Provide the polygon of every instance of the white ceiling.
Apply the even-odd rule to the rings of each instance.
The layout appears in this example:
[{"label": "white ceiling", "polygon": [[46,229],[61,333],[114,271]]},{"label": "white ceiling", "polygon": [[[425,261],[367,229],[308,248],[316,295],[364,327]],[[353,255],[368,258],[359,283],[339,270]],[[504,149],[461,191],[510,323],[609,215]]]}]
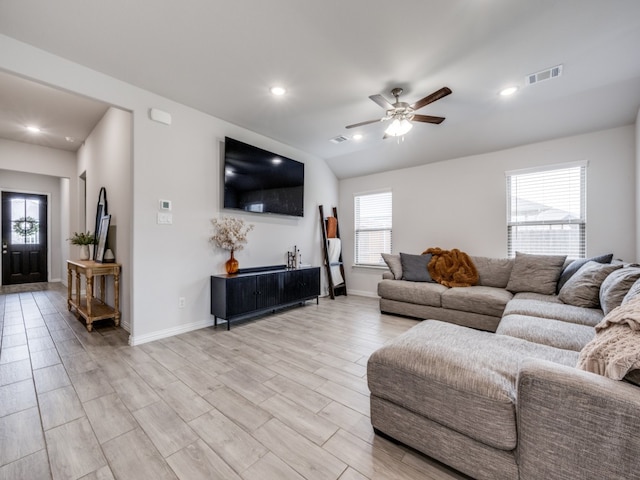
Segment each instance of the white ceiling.
[{"label": "white ceiling", "polygon": [[[171,1],[167,0],[1,0],[0,5],[0,32],[58,55],[326,159],[339,179],[502,149],[522,144],[634,123],[640,105],[640,0],[327,0],[247,0],[232,2],[208,0]],[[331,144],[331,137],[354,134],[346,125],[383,116],[384,110],[366,97],[380,93],[390,98],[388,91],[397,85],[405,89],[403,99],[411,103],[444,86],[452,88],[453,94],[424,108],[417,113],[447,117],[441,125],[417,124],[402,142],[381,139],[384,126],[378,123],[357,129],[366,136],[363,140]],[[559,79],[525,87],[525,75],[563,63],[565,72]],[[286,97],[272,98],[267,88],[278,83],[290,89]],[[521,88],[515,96],[503,99],[496,94],[502,87],[515,84]]]},{"label": "white ceiling", "polygon": [[[63,150],[76,151],[108,109],[108,105],[100,102],[31,81],[0,71],[0,138],[35,144]],[[26,126],[36,126],[42,129],[40,133],[28,132]]]}]

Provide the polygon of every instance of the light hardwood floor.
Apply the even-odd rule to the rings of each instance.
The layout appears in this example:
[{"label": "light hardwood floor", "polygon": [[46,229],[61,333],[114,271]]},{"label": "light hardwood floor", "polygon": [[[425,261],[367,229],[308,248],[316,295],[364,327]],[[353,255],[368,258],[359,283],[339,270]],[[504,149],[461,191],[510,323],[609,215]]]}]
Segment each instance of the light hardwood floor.
[{"label": "light hardwood floor", "polygon": [[467,478],[420,454],[375,436],[370,425],[366,367],[368,356],[382,344],[416,324],[414,320],[380,314],[376,299],[353,296],[322,300],[234,326],[231,330],[208,328],[135,347],[127,346],[128,333],[107,323],[96,323],[94,333],[87,332],[83,323],[66,310],[66,292],[56,285],[46,291],[0,294],[1,345],[0,350],[0,479],[176,479],[272,480],[305,479],[423,479],[442,480]]}]

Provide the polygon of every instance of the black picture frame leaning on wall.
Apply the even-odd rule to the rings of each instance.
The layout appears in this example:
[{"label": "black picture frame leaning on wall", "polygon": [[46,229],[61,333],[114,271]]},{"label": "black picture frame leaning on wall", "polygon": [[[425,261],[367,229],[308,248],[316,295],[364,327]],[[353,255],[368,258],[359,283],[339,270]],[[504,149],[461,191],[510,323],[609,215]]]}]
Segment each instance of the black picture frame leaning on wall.
[{"label": "black picture frame leaning on wall", "polygon": [[[101,187],[99,193],[97,206],[96,211],[96,219],[94,232],[96,243],[97,243],[101,232],[100,225],[103,217],[108,214],[108,207],[107,196],[105,187]],[[94,261],[98,261],[97,258],[97,253],[98,249],[96,247],[94,250]]]},{"label": "black picture frame leaning on wall", "polygon": [[104,255],[107,248],[108,232],[110,223],[111,215],[105,215],[101,217],[99,224],[100,228],[96,228],[99,232],[98,236],[96,239],[96,247],[94,253],[94,261],[100,263],[104,263]]}]

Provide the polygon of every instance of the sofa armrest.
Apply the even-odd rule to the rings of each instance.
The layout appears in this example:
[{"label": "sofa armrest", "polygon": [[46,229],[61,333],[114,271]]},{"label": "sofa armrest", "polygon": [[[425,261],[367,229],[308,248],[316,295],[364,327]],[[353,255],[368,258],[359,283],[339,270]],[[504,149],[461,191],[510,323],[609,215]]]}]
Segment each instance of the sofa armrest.
[{"label": "sofa armrest", "polygon": [[389,272],[383,272],[382,277],[384,279],[391,279],[391,280],[395,279],[393,273]]},{"label": "sofa armrest", "polygon": [[517,384],[518,448],[517,453],[521,480],[542,479],[548,480],[557,479],[623,479],[640,478],[640,389],[626,382],[616,381],[597,375],[546,361],[532,359],[524,362],[520,369]]}]

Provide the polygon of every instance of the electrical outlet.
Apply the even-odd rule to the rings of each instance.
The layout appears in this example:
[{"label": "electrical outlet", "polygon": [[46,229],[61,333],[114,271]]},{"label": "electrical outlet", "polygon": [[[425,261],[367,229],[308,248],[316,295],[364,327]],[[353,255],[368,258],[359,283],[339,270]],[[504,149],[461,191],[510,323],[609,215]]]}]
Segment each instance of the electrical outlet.
[{"label": "electrical outlet", "polygon": [[185,297],[179,297],[178,304],[178,308],[184,308],[186,304],[186,300]]}]

